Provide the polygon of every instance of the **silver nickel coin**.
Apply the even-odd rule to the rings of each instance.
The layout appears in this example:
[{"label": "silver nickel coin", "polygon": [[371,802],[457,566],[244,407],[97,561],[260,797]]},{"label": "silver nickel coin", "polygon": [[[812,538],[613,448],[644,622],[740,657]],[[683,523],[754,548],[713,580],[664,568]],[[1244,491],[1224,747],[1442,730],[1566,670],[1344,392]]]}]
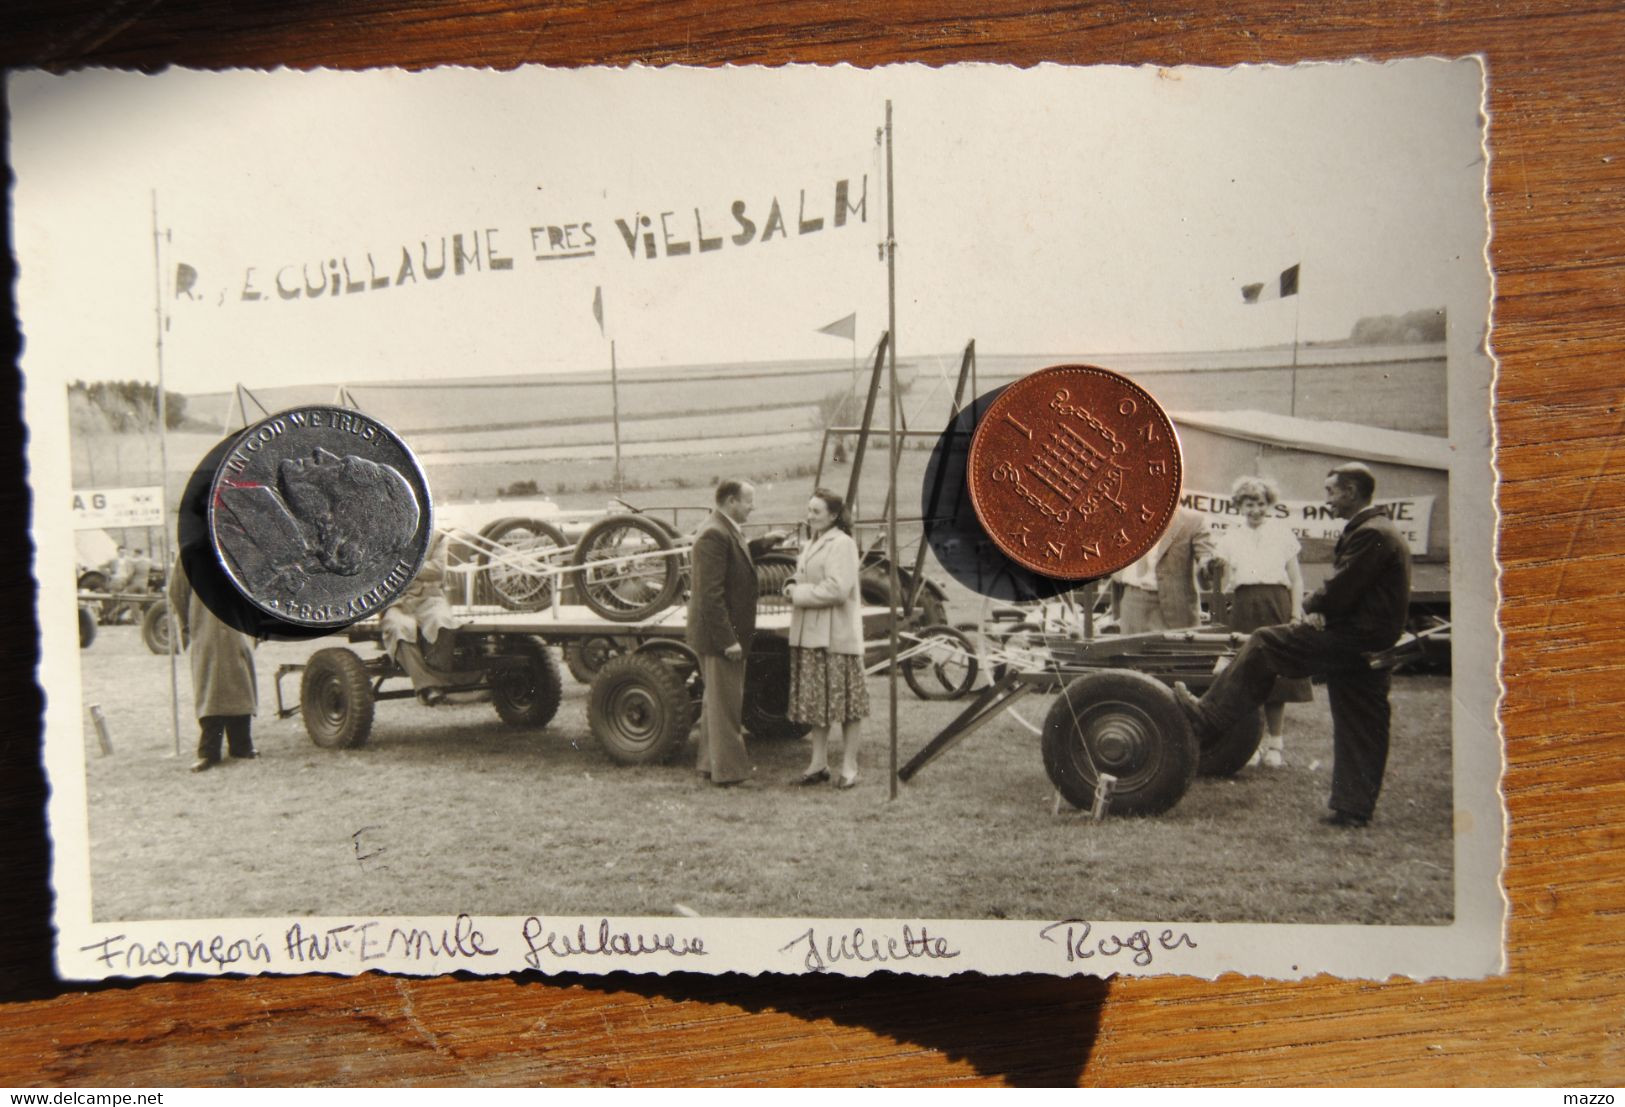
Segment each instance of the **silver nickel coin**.
[{"label": "silver nickel coin", "polygon": [[249,602],[265,613],[292,625],[315,628],[339,628],[383,611],[415,577],[425,561],[433,533],[430,488],[420,465],[405,443],[377,419],[349,408],[311,404],[273,414],[238,434],[213,478],[208,509],[210,537],[223,568]]}]

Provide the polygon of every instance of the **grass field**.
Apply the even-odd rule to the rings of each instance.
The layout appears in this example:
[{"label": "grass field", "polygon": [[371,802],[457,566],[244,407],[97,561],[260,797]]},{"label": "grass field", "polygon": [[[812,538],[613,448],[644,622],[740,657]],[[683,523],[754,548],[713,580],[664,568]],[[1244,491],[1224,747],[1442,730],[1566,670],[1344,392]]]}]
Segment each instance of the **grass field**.
[{"label": "grass field", "polygon": [[[928,767],[892,803],[886,799],[886,681],[870,681],[875,710],[862,784],[851,792],[788,787],[807,757],[802,742],[752,743],[758,779],[747,789],[717,790],[698,784],[687,764],[622,769],[601,754],[585,725],[585,688],[568,680],[559,717],[540,733],[501,726],[488,704],[426,709],[407,702],[381,703],[370,745],[334,753],[311,746],[297,718],[277,721],[269,710],[275,665],[306,658],[316,646],[271,642],[257,651],[262,705],[255,732],[263,758],[194,776],[186,772],[195,735],[186,666],[179,666],[184,751],[171,757],[168,659],[147,653],[133,627],[110,627],[83,654],[92,882],[97,920],[279,915],[554,914],[777,916],[1175,920],[1417,924],[1446,923],[1452,914],[1452,812],[1448,678],[1397,678],[1393,752],[1376,824],[1365,832],[1340,832],[1318,825],[1329,788],[1330,738],[1323,689],[1314,704],[1289,706],[1289,769],[1245,771],[1233,780],[1198,780],[1182,803],[1164,817],[1095,823],[1068,808],[1056,815],[1034,733],[1005,716]],[[939,729],[958,705],[917,702],[904,688],[899,741],[904,759]],[[87,705],[104,709],[117,753],[98,756]],[[1039,723],[1047,701],[1028,700],[1024,718]]]}]

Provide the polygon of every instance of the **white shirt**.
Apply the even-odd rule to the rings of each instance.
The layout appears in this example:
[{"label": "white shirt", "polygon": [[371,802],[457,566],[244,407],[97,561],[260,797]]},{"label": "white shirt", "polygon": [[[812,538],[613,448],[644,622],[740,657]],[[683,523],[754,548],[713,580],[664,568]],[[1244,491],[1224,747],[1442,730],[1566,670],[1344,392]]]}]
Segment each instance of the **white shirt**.
[{"label": "white shirt", "polygon": [[1291,585],[1286,563],[1296,559],[1300,551],[1300,544],[1289,528],[1275,521],[1267,520],[1256,529],[1243,524],[1224,533],[1217,543],[1216,555],[1226,562],[1230,588],[1245,585]]}]

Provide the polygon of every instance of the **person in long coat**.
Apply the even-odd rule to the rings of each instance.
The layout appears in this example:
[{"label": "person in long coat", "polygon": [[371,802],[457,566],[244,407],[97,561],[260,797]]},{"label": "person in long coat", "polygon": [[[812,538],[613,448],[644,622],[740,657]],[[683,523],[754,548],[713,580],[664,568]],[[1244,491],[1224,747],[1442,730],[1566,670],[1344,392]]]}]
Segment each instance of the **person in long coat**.
[{"label": "person in long coat", "polygon": [[793,607],[789,641],[792,653],[789,699],[789,718],[813,726],[811,763],[796,783],[807,786],[829,781],[828,750],[831,731],[841,729],[843,740],[842,772],[836,786],[843,789],[854,787],[858,778],[863,719],[870,713],[863,664],[863,639],[859,582],[860,556],[855,540],[845,529],[845,503],[837,494],[819,488],[808,502],[806,520],[812,538],[799,554],[795,571],[783,590]]},{"label": "person in long coat", "polygon": [[221,762],[223,738],[233,759],[251,759],[257,757],[251,734],[251,719],[257,708],[257,685],[251,639],[216,616],[194,589],[189,572],[189,554],[183,551],[170,578],[168,597],[181,645],[188,651],[196,714],[201,729],[193,772],[205,771]]},{"label": "person in long coat", "polygon": [[747,543],[741,528],[754,509],[754,486],[731,479],[720,482],[715,493],[716,509],[697,531],[691,553],[692,579],[685,638],[699,659],[704,691],[698,743],[697,772],[716,786],[736,785],[749,779],[752,769],[745,747],[742,720],[745,665],[755,627],[758,585],[753,558],[785,538],[777,531]]}]

